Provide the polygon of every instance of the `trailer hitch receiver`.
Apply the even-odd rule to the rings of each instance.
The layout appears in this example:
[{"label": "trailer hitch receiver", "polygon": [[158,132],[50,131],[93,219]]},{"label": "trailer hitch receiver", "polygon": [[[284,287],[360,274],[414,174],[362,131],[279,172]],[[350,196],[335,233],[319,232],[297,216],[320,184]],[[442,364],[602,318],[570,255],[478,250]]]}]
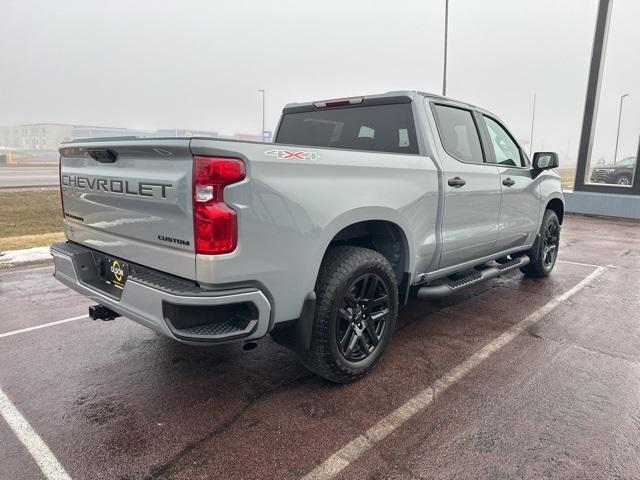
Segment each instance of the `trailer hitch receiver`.
[{"label": "trailer hitch receiver", "polygon": [[120,317],[120,314],[102,305],[98,305],[90,306],[89,309],[89,317],[93,320],[98,320],[109,321],[114,319]]}]

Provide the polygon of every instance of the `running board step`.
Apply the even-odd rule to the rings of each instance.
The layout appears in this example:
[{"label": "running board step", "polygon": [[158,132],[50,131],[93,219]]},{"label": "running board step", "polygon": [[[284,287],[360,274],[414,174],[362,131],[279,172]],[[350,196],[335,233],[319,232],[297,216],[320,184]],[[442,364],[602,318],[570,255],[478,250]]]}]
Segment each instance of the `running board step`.
[{"label": "running board step", "polygon": [[417,292],[417,297],[424,300],[428,300],[440,298],[447,296],[471,286],[499,276],[519,268],[526,266],[530,261],[529,256],[523,255],[507,262],[496,267],[490,267],[483,270],[477,270],[463,277],[455,279],[446,279],[435,284],[430,284],[420,288]]}]

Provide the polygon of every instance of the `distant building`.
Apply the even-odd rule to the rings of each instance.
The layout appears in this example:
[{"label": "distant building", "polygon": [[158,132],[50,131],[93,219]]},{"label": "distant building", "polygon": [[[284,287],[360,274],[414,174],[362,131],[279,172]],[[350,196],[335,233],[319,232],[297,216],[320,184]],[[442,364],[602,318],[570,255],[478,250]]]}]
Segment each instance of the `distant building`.
[{"label": "distant building", "polygon": [[74,140],[84,138],[93,138],[116,137],[125,136],[148,137],[154,137],[158,136],[156,131],[130,129],[126,128],[114,127],[86,126],[73,126],[72,136]]},{"label": "distant building", "polygon": [[232,138],[237,140],[248,141],[262,142],[263,138],[259,135],[255,134],[243,133],[235,133]]},{"label": "distant building", "polygon": [[0,147],[5,147],[19,149],[33,149],[37,150],[56,149],[59,144],[72,139],[73,126],[60,124],[29,124],[6,127],[0,127]]},{"label": "distant building", "polygon": [[204,131],[200,130],[182,129],[157,129],[157,137],[203,137],[218,138],[219,136],[217,132]]},{"label": "distant building", "polygon": [[[126,128],[42,123],[0,127],[0,149],[35,150],[57,150],[58,146],[62,143],[77,139],[131,136],[140,137],[206,137],[215,138],[219,137],[218,133],[204,130],[180,129],[139,130]],[[259,136],[238,134],[232,138],[254,139]]]},{"label": "distant building", "polygon": [[136,130],[124,128],[57,124],[27,124],[7,127],[0,127],[0,147],[4,147],[25,150],[57,150],[59,144],[80,138],[95,138],[119,136],[129,136],[154,137],[158,134],[154,131]]}]

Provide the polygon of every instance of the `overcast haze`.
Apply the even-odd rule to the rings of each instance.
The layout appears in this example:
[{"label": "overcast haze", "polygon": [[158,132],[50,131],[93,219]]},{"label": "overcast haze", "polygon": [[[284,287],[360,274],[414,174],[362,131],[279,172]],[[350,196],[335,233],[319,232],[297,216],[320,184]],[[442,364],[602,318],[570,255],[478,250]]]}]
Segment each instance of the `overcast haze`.
[{"label": "overcast haze", "polygon": [[[58,1],[0,0],[2,27],[0,38],[0,125],[46,122],[146,128],[185,128],[258,134],[261,127],[261,101],[257,89],[267,90],[267,129],[275,128],[281,107],[288,102],[377,93],[401,88],[441,92],[444,0],[396,1],[331,0],[225,1]],[[577,151],[596,10],[597,0],[451,0],[448,95],[491,109],[505,120],[519,139],[529,142],[533,92],[538,96],[534,150],[556,150],[572,164]],[[625,101],[620,153],[635,154],[640,126],[640,34],[637,27],[640,1],[615,0],[593,157],[612,156],[620,94],[632,93]]]}]

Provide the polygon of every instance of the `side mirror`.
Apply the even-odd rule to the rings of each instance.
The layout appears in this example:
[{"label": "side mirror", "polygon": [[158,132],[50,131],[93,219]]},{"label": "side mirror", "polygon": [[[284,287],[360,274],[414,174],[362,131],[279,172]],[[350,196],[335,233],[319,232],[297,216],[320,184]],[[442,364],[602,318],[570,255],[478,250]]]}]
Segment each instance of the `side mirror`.
[{"label": "side mirror", "polygon": [[559,165],[558,154],[555,152],[535,152],[533,158],[533,169],[538,171],[543,170],[557,168]]}]

